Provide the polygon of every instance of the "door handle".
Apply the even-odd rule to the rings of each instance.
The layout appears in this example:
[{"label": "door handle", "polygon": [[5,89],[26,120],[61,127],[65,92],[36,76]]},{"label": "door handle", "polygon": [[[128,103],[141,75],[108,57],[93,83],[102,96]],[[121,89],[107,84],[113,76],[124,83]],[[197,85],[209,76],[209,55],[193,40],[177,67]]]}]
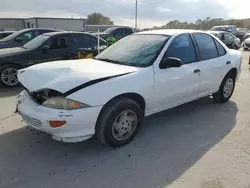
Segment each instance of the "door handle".
[{"label": "door handle", "polygon": [[229,61],[227,61],[226,64],[227,65],[231,64],[231,62]]},{"label": "door handle", "polygon": [[201,72],[200,71],[200,69],[196,69],[192,72],[197,73]]}]

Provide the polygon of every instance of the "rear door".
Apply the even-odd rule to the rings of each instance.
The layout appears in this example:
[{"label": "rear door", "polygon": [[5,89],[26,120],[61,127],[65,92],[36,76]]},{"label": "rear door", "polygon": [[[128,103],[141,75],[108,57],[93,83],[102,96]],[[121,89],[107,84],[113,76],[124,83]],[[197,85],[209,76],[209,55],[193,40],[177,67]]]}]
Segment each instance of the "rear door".
[{"label": "rear door", "polygon": [[193,33],[192,35],[194,39],[199,50],[200,62],[197,67],[201,70],[201,85],[199,93],[199,97],[201,97],[209,95],[217,91],[218,91],[220,85],[224,77],[227,73],[232,67],[232,65],[225,49],[221,43],[215,38],[207,34],[203,33]]},{"label": "rear door", "polygon": [[[73,47],[71,48],[75,49],[75,54],[77,54],[78,58],[91,57],[95,55],[96,55],[97,51],[98,43],[98,39],[97,37],[85,34],[74,34],[72,38],[73,44],[72,42]],[[105,42],[101,40],[100,41],[100,46],[105,45]],[[80,52],[81,54],[78,53]]]}]

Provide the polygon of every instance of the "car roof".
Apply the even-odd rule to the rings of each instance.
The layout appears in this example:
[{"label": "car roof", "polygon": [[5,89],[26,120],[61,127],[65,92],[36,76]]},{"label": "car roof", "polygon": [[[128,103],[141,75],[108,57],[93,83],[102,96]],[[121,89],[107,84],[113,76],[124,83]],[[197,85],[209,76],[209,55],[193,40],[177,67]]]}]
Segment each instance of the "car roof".
[{"label": "car roof", "polygon": [[0,31],[0,33],[13,33],[17,31],[15,31]]},{"label": "car roof", "polygon": [[46,28],[30,28],[26,29],[23,29],[18,31],[24,31],[24,32],[28,31],[39,30],[45,30],[58,31],[65,31],[60,29]]},{"label": "car roof", "polygon": [[225,31],[212,31],[208,30],[210,31],[206,31],[212,34],[216,34],[225,33],[229,33]]},{"label": "car roof", "polygon": [[213,28],[226,27],[237,27],[234,25],[217,25],[219,26],[214,26]]},{"label": "car roof", "polygon": [[164,35],[169,35],[171,36],[176,34],[189,33],[197,33],[195,32],[204,33],[208,33],[200,30],[194,30],[178,29],[163,29],[161,30],[156,30],[144,31],[136,33],[137,34],[149,34]]},{"label": "car roof", "polygon": [[[51,32],[45,33],[42,35],[48,36],[52,36],[64,34],[80,34],[89,35],[95,37],[96,37],[96,36],[89,34],[91,33],[84,32],[70,31],[61,31],[57,32]],[[100,38],[100,40],[104,40],[102,39]]]},{"label": "car roof", "polygon": [[44,35],[50,35],[50,36],[62,34],[83,34],[92,35],[90,34],[85,32],[71,31],[58,31],[54,32],[50,32],[42,34]]}]

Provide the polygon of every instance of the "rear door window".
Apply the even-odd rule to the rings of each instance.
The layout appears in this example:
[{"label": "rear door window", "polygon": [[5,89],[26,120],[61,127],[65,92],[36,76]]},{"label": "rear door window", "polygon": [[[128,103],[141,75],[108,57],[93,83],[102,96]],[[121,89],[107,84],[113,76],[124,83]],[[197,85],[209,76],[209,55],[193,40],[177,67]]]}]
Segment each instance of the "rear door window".
[{"label": "rear door window", "polygon": [[126,28],[125,31],[126,35],[130,35],[134,33],[133,32],[132,29],[128,28]]},{"label": "rear door window", "polygon": [[[74,35],[73,37],[73,41],[77,48],[97,48],[98,43],[98,39],[97,38],[93,36],[87,35],[81,34],[83,35]],[[105,45],[105,41],[104,43],[101,39],[100,41],[100,45]]]},{"label": "rear door window", "polygon": [[202,33],[194,33],[193,36],[196,41],[200,52],[200,56],[201,60],[205,60],[212,59],[218,57],[217,49],[213,38],[210,35]]}]

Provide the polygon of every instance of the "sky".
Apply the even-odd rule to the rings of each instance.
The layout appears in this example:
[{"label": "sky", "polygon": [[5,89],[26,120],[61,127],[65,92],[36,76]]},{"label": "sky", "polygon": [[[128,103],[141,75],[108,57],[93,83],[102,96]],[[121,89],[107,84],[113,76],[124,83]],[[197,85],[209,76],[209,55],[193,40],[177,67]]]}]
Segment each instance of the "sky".
[{"label": "sky", "polygon": [[[135,0],[18,0],[1,0],[0,13],[0,17],[33,17],[37,16],[54,17],[67,17],[84,18],[89,14],[95,12],[99,12],[106,16],[110,17],[115,23],[115,25],[125,25],[134,26],[135,10]],[[250,0],[138,0],[138,28],[144,28],[163,25],[172,20],[176,20],[194,22],[198,19],[203,19],[207,17],[216,18],[222,18],[226,19],[231,18],[250,18],[250,13],[249,9],[250,5]]]}]

